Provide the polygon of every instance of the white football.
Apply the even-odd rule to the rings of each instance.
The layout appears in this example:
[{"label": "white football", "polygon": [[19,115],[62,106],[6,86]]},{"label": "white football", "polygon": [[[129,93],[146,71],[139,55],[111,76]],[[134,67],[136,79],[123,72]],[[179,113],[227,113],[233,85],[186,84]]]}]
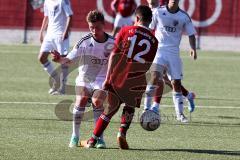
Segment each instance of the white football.
[{"label": "white football", "polygon": [[161,120],[160,115],[159,115],[156,113],[150,110],[146,110],[148,111],[144,111],[141,116],[140,119],[140,123],[143,129],[147,130],[148,131],[153,131],[157,129],[160,125]]}]

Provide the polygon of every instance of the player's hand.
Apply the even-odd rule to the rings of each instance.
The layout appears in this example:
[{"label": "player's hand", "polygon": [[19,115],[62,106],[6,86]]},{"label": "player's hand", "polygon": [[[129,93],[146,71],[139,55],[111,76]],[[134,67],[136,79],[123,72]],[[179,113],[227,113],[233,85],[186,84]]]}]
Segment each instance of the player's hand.
[{"label": "player's hand", "polygon": [[191,48],[190,54],[191,58],[192,56],[195,61],[197,58],[197,54],[196,50],[192,49]]},{"label": "player's hand", "polygon": [[62,36],[62,41],[63,41],[68,38],[68,32],[64,32]]},{"label": "player's hand", "polygon": [[43,33],[40,33],[39,37],[40,43],[42,43],[44,38]]},{"label": "player's hand", "polygon": [[52,61],[57,62],[59,62],[61,58],[61,56],[59,52],[55,50],[51,50],[53,51],[50,51],[50,53],[52,57]]}]

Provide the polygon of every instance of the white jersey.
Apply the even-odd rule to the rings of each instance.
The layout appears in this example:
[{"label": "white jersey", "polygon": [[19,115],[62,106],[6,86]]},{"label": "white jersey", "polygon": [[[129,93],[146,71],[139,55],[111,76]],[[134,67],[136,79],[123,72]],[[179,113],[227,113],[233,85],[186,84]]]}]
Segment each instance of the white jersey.
[{"label": "white jersey", "polygon": [[89,78],[93,78],[93,79],[97,77],[104,78],[106,77],[107,68],[108,64],[108,60],[110,56],[110,54],[114,47],[114,38],[107,34],[106,34],[108,38],[105,42],[101,43],[96,41],[93,37],[91,33],[90,33],[79,40],[67,57],[71,60],[76,59],[80,59],[79,70],[79,75],[82,76]]},{"label": "white jersey", "polygon": [[196,31],[192,23],[190,18],[187,13],[180,9],[175,13],[170,13],[168,10],[167,6],[160,6],[162,7],[158,7],[158,10],[154,9],[153,14],[152,23],[151,21],[150,28],[154,30],[155,30],[155,35],[159,42],[159,43],[158,47],[165,51],[171,54],[179,54],[179,49],[181,38],[184,31],[188,36],[196,34]]},{"label": "white jersey", "polygon": [[69,0],[45,0],[44,5],[44,16],[48,16],[48,21],[47,36],[57,36],[62,35],[65,29],[66,25],[67,17],[73,14]]}]

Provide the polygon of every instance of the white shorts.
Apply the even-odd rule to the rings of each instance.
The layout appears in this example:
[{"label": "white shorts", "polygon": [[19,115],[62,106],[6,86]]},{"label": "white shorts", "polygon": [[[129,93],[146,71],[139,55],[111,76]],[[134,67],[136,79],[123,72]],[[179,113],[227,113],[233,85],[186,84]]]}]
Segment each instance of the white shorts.
[{"label": "white shorts", "polygon": [[[166,70],[167,72],[168,78],[171,80],[180,79],[180,81],[183,77],[182,65],[182,61],[179,55],[177,53],[176,55],[167,53],[163,51],[158,49],[157,53],[154,59],[153,63],[151,67],[151,71],[157,71],[163,74],[163,71]],[[160,52],[162,53],[159,53]]]},{"label": "white shorts", "polygon": [[127,17],[122,17],[121,14],[117,13],[116,17],[115,18],[114,24],[114,28],[119,27],[120,27],[120,28],[124,26],[128,26],[133,25],[133,21],[131,16]]},{"label": "white shorts", "polygon": [[82,75],[78,75],[75,81],[76,86],[80,86],[88,88],[91,92],[92,91],[99,89],[102,89],[102,85],[105,79],[105,77],[95,77],[94,79],[90,80],[91,79],[86,76]]},{"label": "white shorts", "polygon": [[56,36],[54,37],[46,36],[43,41],[43,42],[41,46],[40,52],[42,53],[44,52],[48,52],[52,50],[56,50],[62,55],[67,55],[69,48],[69,38],[68,38],[63,41],[62,40],[62,36]]}]

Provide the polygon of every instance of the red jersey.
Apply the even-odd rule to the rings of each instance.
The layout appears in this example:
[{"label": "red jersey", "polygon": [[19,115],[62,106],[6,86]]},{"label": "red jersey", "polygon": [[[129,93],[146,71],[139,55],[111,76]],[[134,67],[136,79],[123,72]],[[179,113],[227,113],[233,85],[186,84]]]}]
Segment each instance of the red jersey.
[{"label": "red jersey", "polygon": [[[112,53],[112,59],[116,62],[113,67],[113,70],[109,73],[110,75],[108,84],[111,84],[115,89],[124,87],[129,86],[130,79],[133,79],[143,75],[145,79],[145,74],[149,69],[155,56],[158,46],[158,42],[155,36],[151,32],[148,28],[141,26],[126,26],[121,29],[115,41],[115,47]],[[137,87],[144,85],[146,84],[140,80],[141,81],[136,81]],[[130,84],[133,85],[135,84]]]},{"label": "red jersey", "polygon": [[119,13],[124,17],[126,17],[131,16],[136,8],[137,4],[136,6],[135,0],[114,0],[111,5],[113,10],[114,10]]}]

